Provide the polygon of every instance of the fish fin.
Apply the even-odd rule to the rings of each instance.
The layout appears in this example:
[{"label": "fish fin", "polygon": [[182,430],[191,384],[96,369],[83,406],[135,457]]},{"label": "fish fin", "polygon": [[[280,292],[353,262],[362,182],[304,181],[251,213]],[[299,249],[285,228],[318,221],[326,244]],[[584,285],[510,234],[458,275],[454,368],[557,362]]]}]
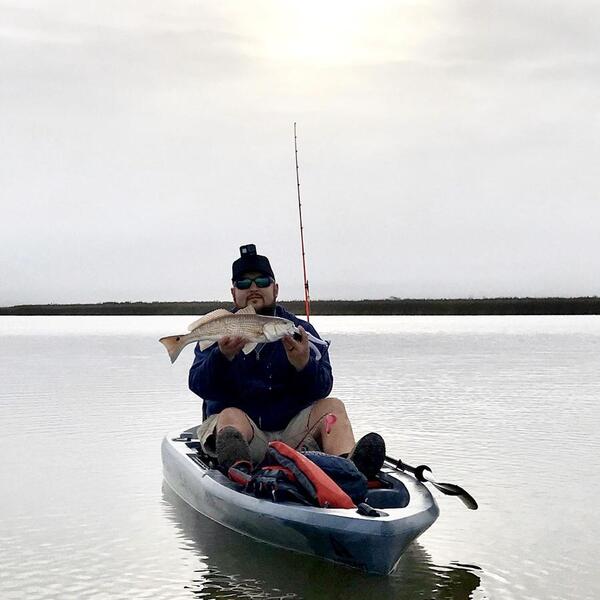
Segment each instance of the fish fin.
[{"label": "fish fin", "polygon": [[237,310],[235,314],[256,314],[256,312],[253,306],[253,305],[250,304],[245,307],[241,309]]},{"label": "fish fin", "polygon": [[255,343],[247,343],[242,349],[243,353],[247,355],[248,354],[254,350],[257,346],[259,344]]},{"label": "fish fin", "polygon": [[220,308],[206,314],[201,317],[188,326],[188,331],[192,331],[198,327],[203,324],[225,316],[231,315],[232,313],[226,309]]},{"label": "fish fin", "polygon": [[187,335],[176,335],[160,338],[159,340],[165,347],[167,350],[172,363],[174,363],[177,358],[183,349],[190,341]]},{"label": "fish fin", "polygon": [[201,340],[203,341],[199,341],[199,347],[202,352],[214,344],[216,342],[213,340]]}]

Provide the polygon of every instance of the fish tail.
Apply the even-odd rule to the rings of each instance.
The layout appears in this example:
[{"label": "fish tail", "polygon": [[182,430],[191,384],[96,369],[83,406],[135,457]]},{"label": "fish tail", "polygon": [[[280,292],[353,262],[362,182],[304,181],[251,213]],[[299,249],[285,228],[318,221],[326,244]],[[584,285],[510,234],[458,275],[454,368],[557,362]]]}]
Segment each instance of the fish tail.
[{"label": "fish tail", "polygon": [[329,342],[325,340],[323,340],[315,336],[308,332],[306,332],[308,338],[310,342],[328,347],[329,346]]},{"label": "fish tail", "polygon": [[183,349],[189,342],[188,336],[184,335],[176,335],[160,338],[159,340],[166,348],[172,363],[174,363],[177,358]]},{"label": "fish tail", "polygon": [[321,353],[315,344],[311,341],[309,341],[309,346],[315,353],[315,360],[318,361],[322,358],[322,354]]}]

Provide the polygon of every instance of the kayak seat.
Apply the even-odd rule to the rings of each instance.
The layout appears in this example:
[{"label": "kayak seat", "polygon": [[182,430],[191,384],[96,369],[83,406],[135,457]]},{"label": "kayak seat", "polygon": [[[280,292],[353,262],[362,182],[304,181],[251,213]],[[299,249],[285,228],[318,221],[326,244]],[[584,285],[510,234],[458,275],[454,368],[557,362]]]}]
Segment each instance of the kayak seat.
[{"label": "kayak seat", "polygon": [[409,503],[410,497],[408,492],[404,486],[402,488],[388,489],[370,489],[366,497],[365,502],[370,506],[377,509],[394,508],[401,508],[406,507]]}]

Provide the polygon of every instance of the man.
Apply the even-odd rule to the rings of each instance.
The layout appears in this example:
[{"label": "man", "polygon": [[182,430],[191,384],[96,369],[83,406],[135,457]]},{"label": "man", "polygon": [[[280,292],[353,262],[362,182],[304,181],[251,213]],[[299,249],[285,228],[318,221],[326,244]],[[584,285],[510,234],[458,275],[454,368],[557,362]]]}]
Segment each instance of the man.
[{"label": "man", "polygon": [[[257,254],[253,244],[240,247],[241,256],[232,265],[232,296],[236,311],[252,304],[256,313],[289,319],[299,328],[300,336],[285,336],[281,341],[260,344],[248,356],[240,352],[248,340],[240,337],[224,337],[216,345],[202,351],[196,346],[195,359],[189,374],[189,388],[204,400],[203,409],[204,423],[198,428],[198,437],[205,452],[216,457],[225,470],[237,463],[260,464],[265,456],[269,441],[281,440],[291,446],[311,450],[322,450],[328,454],[348,456],[370,480],[382,466],[385,455],[383,439],[377,434],[369,434],[355,444],[352,428],[343,403],[337,398],[328,397],[334,383],[327,347],[320,347],[320,359],[310,347],[307,333],[319,337],[312,325],[299,319],[276,303],[279,288],[268,258]],[[325,416],[330,413],[335,414],[336,422],[326,434]]]}]

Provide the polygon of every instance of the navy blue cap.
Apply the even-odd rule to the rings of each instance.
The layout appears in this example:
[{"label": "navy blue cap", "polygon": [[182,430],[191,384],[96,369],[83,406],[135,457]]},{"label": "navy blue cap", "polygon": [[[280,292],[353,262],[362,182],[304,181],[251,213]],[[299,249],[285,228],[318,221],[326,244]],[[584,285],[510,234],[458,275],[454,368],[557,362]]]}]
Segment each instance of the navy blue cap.
[{"label": "navy blue cap", "polygon": [[257,272],[275,279],[275,277],[269,261],[267,257],[256,254],[256,248],[254,244],[248,244],[240,247],[240,257],[232,263],[232,281],[236,281],[243,278],[245,273],[253,272]]}]

